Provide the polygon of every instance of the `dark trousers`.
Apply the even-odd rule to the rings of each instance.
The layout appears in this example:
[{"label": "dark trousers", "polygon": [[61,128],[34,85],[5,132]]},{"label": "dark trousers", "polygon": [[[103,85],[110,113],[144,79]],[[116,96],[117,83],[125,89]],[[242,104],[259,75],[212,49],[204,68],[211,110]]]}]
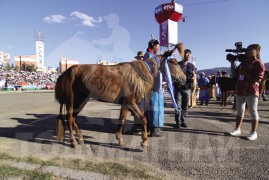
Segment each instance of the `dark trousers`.
[{"label": "dark trousers", "polygon": [[188,105],[190,94],[190,89],[186,90],[176,90],[175,88],[174,94],[176,103],[177,103],[179,110],[180,111],[176,114],[175,115],[175,120],[177,124],[186,123],[187,121],[188,109]]}]

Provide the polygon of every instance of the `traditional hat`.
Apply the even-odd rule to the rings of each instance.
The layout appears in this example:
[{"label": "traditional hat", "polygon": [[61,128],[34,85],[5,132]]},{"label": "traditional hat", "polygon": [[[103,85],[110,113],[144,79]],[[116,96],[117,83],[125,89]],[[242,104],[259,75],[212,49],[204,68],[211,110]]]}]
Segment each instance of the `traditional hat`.
[{"label": "traditional hat", "polygon": [[226,75],[227,71],[226,73],[226,70],[224,70],[220,73],[222,73],[222,75]]},{"label": "traditional hat", "polygon": [[144,52],[142,51],[138,51],[137,54],[137,56],[135,56],[136,59],[141,58],[145,57],[144,56]]}]

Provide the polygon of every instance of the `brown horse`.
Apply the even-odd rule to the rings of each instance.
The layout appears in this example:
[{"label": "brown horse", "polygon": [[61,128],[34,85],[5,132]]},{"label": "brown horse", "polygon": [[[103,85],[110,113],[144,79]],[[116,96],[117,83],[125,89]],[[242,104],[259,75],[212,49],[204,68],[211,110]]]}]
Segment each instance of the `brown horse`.
[{"label": "brown horse", "polygon": [[[214,76],[212,76],[210,80],[210,84],[213,85],[217,83],[218,83],[219,86],[221,91],[221,106],[227,106],[227,98],[229,94],[228,93],[232,91],[235,91],[237,80],[237,78],[223,77],[218,77],[218,78]],[[233,108],[234,109],[235,107],[235,103]]]},{"label": "brown horse", "polygon": [[[68,69],[58,78],[55,89],[55,98],[61,104],[56,127],[58,140],[62,142],[64,139],[64,122],[63,105],[66,105],[66,117],[70,134],[71,147],[76,147],[77,142],[73,133],[73,127],[78,137],[79,143],[83,144],[84,140],[81,132],[76,122],[76,117],[86,104],[89,98],[97,99],[106,102],[121,104],[120,116],[119,119],[121,123],[117,132],[116,137],[119,142],[119,145],[123,145],[122,133],[128,110],[131,111],[136,117],[140,119],[143,125],[142,139],[141,146],[146,148],[147,144],[147,122],[146,118],[137,105],[144,94],[148,100],[150,97],[150,93],[153,88],[154,79],[157,75],[158,67],[156,62],[154,59],[150,59],[150,63],[153,68],[151,73],[143,61],[138,61],[126,62],[108,66],[92,64],[78,65],[74,65]],[[172,79],[181,82],[183,85],[187,79],[175,59],[172,59],[167,62],[172,75]],[[164,72],[165,54],[160,57],[161,63],[160,68],[163,74]],[[180,44],[176,46],[181,53],[183,48],[183,44]]]}]

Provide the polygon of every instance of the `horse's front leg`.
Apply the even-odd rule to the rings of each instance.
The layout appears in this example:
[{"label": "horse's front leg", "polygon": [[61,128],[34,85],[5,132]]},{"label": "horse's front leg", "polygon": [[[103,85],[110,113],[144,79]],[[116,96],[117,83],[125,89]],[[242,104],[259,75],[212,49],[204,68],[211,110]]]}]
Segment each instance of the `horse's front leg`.
[{"label": "horse's front leg", "polygon": [[128,111],[128,109],[122,105],[121,107],[120,116],[119,118],[120,122],[118,130],[116,134],[116,138],[119,142],[119,145],[122,146],[123,146],[124,140],[123,142],[122,134],[126,118]]},{"label": "horse's front leg", "polygon": [[222,91],[221,98],[221,106],[224,106],[224,98],[225,94],[224,96],[225,92]]},{"label": "horse's front leg", "polygon": [[228,91],[227,91],[223,94],[225,94],[224,97],[225,95],[224,100],[224,106],[227,106],[227,101]]},{"label": "horse's front leg", "polygon": [[144,148],[148,146],[148,140],[147,142],[148,137],[147,130],[147,120],[144,114],[139,108],[137,105],[138,104],[131,104],[131,109],[137,118],[139,118],[143,124],[142,140],[144,140],[141,143],[141,147]]}]

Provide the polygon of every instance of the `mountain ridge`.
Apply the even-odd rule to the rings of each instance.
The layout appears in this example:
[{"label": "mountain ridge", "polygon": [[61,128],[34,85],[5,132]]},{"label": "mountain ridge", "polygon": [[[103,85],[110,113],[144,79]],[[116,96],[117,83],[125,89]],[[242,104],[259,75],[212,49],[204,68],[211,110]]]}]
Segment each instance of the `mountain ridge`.
[{"label": "mountain ridge", "polygon": [[[197,71],[197,75],[198,75],[202,72],[204,72],[206,76],[213,74],[216,75],[219,70],[222,72],[222,71],[226,71],[227,75],[231,74],[230,73],[230,67],[217,67],[215,68],[207,69],[199,70]],[[266,71],[269,71],[269,62],[263,64],[265,64]]]}]

